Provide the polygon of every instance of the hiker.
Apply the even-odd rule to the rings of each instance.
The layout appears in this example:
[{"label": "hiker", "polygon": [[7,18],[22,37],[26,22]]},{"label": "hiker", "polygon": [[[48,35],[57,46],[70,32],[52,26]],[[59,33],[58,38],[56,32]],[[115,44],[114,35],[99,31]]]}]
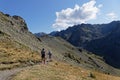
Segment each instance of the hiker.
[{"label": "hiker", "polygon": [[51,62],[52,53],[49,51],[48,53],[49,59]]},{"label": "hiker", "polygon": [[44,47],[41,52],[41,56],[42,60],[44,63],[45,65],[45,52]]}]

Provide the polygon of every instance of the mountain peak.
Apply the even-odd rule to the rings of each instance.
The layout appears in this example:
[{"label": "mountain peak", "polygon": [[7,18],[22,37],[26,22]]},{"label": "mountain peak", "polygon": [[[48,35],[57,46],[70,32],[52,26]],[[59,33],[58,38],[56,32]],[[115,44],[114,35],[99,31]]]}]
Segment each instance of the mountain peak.
[{"label": "mountain peak", "polygon": [[12,17],[16,23],[20,25],[19,27],[20,27],[22,31],[27,30],[28,30],[28,29],[27,25],[25,21],[22,17],[15,15],[13,16]]},{"label": "mountain peak", "polygon": [[40,33],[35,33],[36,38],[37,37],[41,37],[47,35],[47,34],[43,32],[38,32]]},{"label": "mountain peak", "polygon": [[28,29],[27,25],[25,21],[22,17],[16,15],[12,16],[8,14],[3,14],[5,13],[0,12],[0,18],[1,18],[0,22],[4,25],[8,25],[14,28],[16,28],[17,31],[25,32],[29,30]]}]

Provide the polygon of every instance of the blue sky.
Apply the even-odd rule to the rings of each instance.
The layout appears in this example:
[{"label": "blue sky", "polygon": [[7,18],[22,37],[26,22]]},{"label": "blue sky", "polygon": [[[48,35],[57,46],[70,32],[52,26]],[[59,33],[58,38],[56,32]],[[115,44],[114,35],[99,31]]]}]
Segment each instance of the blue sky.
[{"label": "blue sky", "polygon": [[40,32],[44,32],[48,33],[55,30],[60,30],[65,29],[70,26],[77,24],[84,23],[90,23],[94,24],[103,23],[108,23],[112,21],[113,20],[120,20],[120,5],[119,7],[120,0],[0,0],[0,11],[4,12],[5,13],[9,14],[13,16],[14,15],[18,15],[24,18],[27,24],[30,31],[34,33]]}]

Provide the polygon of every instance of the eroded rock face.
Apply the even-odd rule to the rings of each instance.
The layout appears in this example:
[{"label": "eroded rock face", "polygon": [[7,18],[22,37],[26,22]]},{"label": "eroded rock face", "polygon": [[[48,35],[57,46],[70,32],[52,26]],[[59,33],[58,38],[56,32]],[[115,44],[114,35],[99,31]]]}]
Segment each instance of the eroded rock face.
[{"label": "eroded rock face", "polygon": [[16,15],[12,16],[8,15],[10,14],[5,14],[1,12],[0,13],[1,23],[6,23],[7,26],[7,22],[10,26],[11,24],[13,28],[14,26],[17,30],[18,31],[24,32],[28,31],[28,29],[27,25],[25,21],[22,17]]},{"label": "eroded rock face", "polygon": [[26,24],[24,19],[19,16],[16,15],[12,16],[12,17],[17,24],[20,25],[19,28],[22,29],[20,30],[24,32],[26,29],[28,32],[27,24]]}]

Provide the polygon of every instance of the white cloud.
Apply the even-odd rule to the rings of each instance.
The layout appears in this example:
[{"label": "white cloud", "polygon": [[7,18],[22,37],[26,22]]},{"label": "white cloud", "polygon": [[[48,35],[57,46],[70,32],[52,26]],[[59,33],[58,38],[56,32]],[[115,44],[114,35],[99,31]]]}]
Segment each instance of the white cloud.
[{"label": "white cloud", "polygon": [[118,18],[116,14],[113,12],[111,12],[107,14],[106,15],[109,20],[114,20]]},{"label": "white cloud", "polygon": [[94,0],[90,0],[89,2],[85,3],[81,6],[80,6],[76,4],[74,8],[73,9],[71,8],[64,9],[59,12],[56,12],[56,17],[57,17],[54,24],[53,23],[53,28],[57,29],[55,30],[60,30],[65,29],[70,26],[77,24],[84,23],[87,21],[91,20],[96,19],[97,15],[97,13],[98,13],[100,9],[98,8],[102,7],[102,5],[98,5],[98,7],[94,4],[96,4],[96,1]]},{"label": "white cloud", "polygon": [[103,4],[99,4],[98,6],[99,8],[103,7]]}]

